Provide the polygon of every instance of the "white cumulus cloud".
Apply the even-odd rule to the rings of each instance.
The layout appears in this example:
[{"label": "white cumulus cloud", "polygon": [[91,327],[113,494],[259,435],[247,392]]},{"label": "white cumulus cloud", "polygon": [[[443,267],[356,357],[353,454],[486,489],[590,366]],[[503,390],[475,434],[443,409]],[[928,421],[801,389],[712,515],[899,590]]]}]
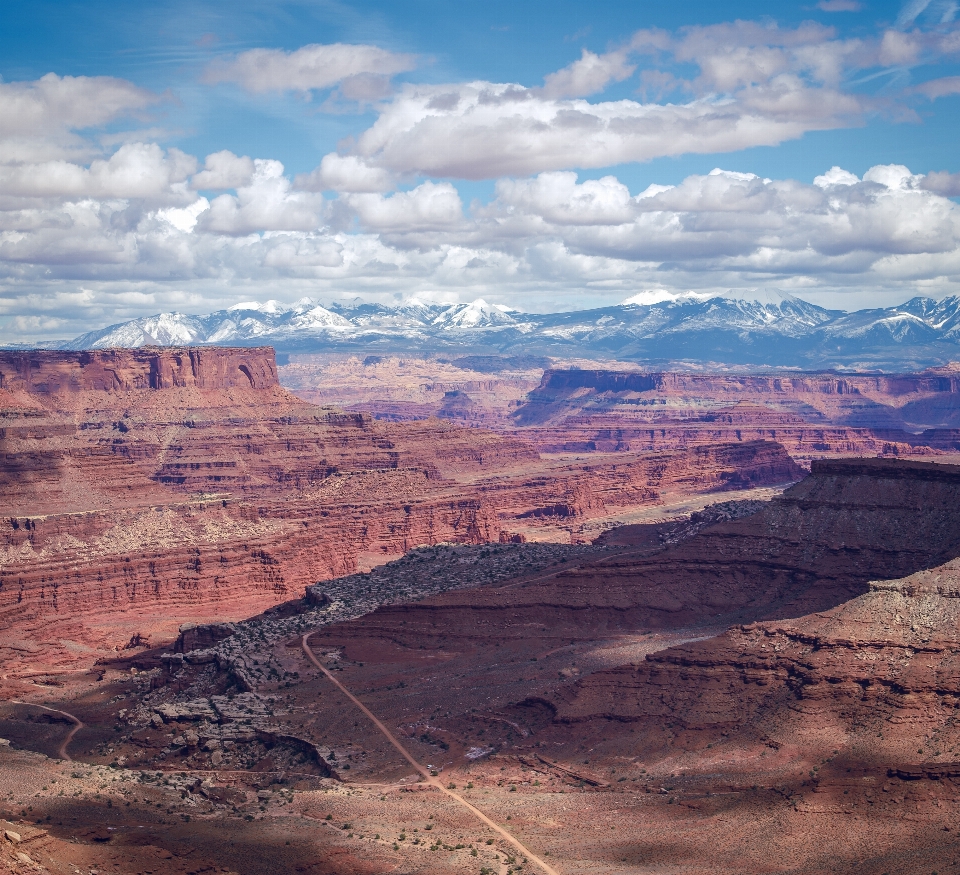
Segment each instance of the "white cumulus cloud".
[{"label": "white cumulus cloud", "polygon": [[387,197],[377,194],[351,194],[344,197],[345,202],[355,211],[364,227],[373,231],[398,233],[449,229],[459,224],[462,218],[462,203],[456,188],[449,183],[434,183],[428,181],[409,191],[399,191]]},{"label": "white cumulus cloud", "polygon": [[161,97],[128,81],[111,77],[60,76],[50,73],[37,80],[20,82],[0,82],[0,161],[23,161],[30,162],[92,154],[91,146],[74,133],[141,113],[160,101]]},{"label": "white cumulus cloud", "polygon": [[206,156],[204,169],[193,177],[191,181],[191,187],[198,190],[203,189],[233,189],[248,185],[252,179],[255,170],[253,160],[247,156],[239,157],[228,150],[223,150]]},{"label": "white cumulus cloud", "polygon": [[478,82],[459,86],[455,105],[447,88],[407,85],[357,141],[356,153],[368,163],[395,172],[474,179],[522,175],[571,167],[602,167],[671,155],[732,151],[758,145],[774,145],[808,131],[842,126],[861,113],[860,99],[840,92],[810,89],[790,77],[745,92],[738,100],[708,97],[677,105],[642,104],[632,100],[592,103],[582,100],[551,100],[519,86]]},{"label": "white cumulus cloud", "polygon": [[163,201],[192,201],[196,196],[186,191],[185,180],[196,170],[196,159],[176,149],[163,150],[156,144],[133,143],[122,146],[107,159],[96,159],[86,166],[62,160],[49,161],[33,164],[16,164],[0,165],[0,188],[5,194],[26,197],[85,197],[153,198]]},{"label": "white cumulus cloud", "polygon": [[322,191],[329,190],[345,192],[384,192],[393,187],[394,181],[392,175],[382,168],[371,166],[359,157],[351,155],[342,156],[332,152],[323,157],[319,166],[308,174],[298,175],[295,180],[297,188],[309,191]]},{"label": "white cumulus cloud", "polygon": [[[858,124],[873,104],[864,95],[843,89],[844,77],[852,70],[878,65],[880,56],[905,58],[915,37],[899,33],[873,41],[837,39],[833,29],[811,22],[792,29],[750,22],[687,28],[675,36],[662,31],[638,31],[623,48],[600,55],[583,49],[581,59],[546,77],[543,88],[483,81],[446,85],[407,85],[380,109],[380,116],[357,140],[352,152],[367,164],[395,172],[474,179],[525,175],[574,167],[602,167],[678,154],[727,152],[760,145],[775,145],[813,131]],[[625,100],[590,102],[584,98],[634,74],[639,56],[651,56],[658,85],[685,94],[684,100],[662,103]],[[662,67],[673,64],[698,70],[692,79],[681,79]]]},{"label": "white cumulus cloud", "polygon": [[293,191],[289,180],[284,176],[282,163],[274,160],[255,159],[253,176],[248,185],[238,187],[236,195],[226,194],[220,195],[211,202],[210,208],[199,217],[198,225],[202,230],[224,234],[238,235],[277,230],[294,231],[314,231],[320,224],[323,201],[321,196],[309,193]]},{"label": "white cumulus cloud", "polygon": [[517,180],[507,179],[498,181],[496,188],[497,202],[508,209],[538,216],[554,223],[563,225],[586,224],[619,224],[633,218],[635,204],[626,186],[613,176],[577,183],[577,173],[570,171],[543,172],[534,178]]},{"label": "white cumulus cloud", "polygon": [[109,77],[60,76],[50,73],[35,81],[0,83],[0,138],[22,135],[55,134],[63,130],[82,129],[97,126],[127,114],[145,109],[159,100],[158,96],[125,80]]},{"label": "white cumulus cloud", "polygon": [[628,78],[636,70],[636,65],[629,63],[627,49],[598,55],[583,48],[581,58],[565,68],[547,76],[542,91],[547,97],[585,97],[602,91],[612,81],[620,82]]}]

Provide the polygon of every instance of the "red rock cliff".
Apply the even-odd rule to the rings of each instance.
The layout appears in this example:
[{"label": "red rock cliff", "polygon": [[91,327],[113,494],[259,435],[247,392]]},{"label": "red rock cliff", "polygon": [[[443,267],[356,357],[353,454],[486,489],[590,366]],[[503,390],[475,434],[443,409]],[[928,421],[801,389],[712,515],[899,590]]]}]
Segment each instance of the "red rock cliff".
[{"label": "red rock cliff", "polygon": [[653,552],[629,549],[526,586],[452,593],[418,605],[386,608],[355,622],[350,635],[409,636],[425,642],[435,636],[491,638],[531,641],[536,637],[576,639],[606,635],[612,637],[641,630],[686,628],[699,624],[797,616],[831,608],[865,592],[871,579],[903,575],[944,562],[960,554],[960,467],[873,459],[816,463],[813,474],[751,516],[713,525],[672,547]]},{"label": "red rock cliff", "polygon": [[117,349],[72,352],[36,351],[0,351],[0,389],[37,395],[46,395],[87,391],[127,392],[146,389],[159,390],[178,387],[192,387],[209,390],[241,388],[265,389],[279,385],[274,350],[268,347],[254,348],[207,348],[163,348]]},{"label": "red rock cliff", "polygon": [[729,441],[765,439],[782,443],[795,459],[805,461],[828,455],[924,456],[955,449],[958,435],[950,429],[960,424],[960,374],[945,371],[897,375],[844,375],[817,373],[790,375],[653,373],[573,369],[545,371],[540,386],[510,415],[526,439],[543,452],[650,451],[662,448]]},{"label": "red rock cliff", "polygon": [[174,632],[179,621],[239,618],[299,594],[305,584],[356,570],[358,563],[437,541],[496,542],[505,526],[555,527],[559,520],[602,516],[609,505],[628,507],[659,502],[661,491],[692,492],[782,483],[800,473],[779,444],[770,441],[662,454],[644,461],[626,455],[583,467],[540,459],[533,447],[515,438],[435,420],[407,423],[378,423],[366,416],[307,405],[277,385],[272,350],[174,349],[64,353],[14,353],[0,359],[0,527],[0,631],[16,629],[25,641],[76,639],[95,649],[129,639],[132,632]]}]

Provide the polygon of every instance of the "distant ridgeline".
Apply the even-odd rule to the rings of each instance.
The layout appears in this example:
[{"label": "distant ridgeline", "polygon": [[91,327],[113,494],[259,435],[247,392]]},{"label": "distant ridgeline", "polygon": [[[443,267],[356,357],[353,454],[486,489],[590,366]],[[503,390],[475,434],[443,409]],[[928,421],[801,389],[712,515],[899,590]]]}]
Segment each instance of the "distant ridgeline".
[{"label": "distant ridgeline", "polygon": [[[697,424],[766,429],[762,433],[783,442],[791,428],[828,425],[879,430],[897,429],[924,434],[886,434],[889,439],[954,451],[960,436],[960,365],[906,374],[839,374],[835,372],[751,373],[705,373],[576,369],[545,369],[540,383],[509,416],[520,427],[547,425],[581,433],[581,440],[595,440],[595,436],[615,428],[620,442],[648,433],[651,426],[675,429],[682,424],[689,429]],[[859,453],[869,448],[850,445],[845,451]]]},{"label": "distant ridgeline", "polygon": [[548,314],[527,314],[478,299],[470,304],[436,304],[413,300],[394,307],[379,304],[331,305],[326,308],[307,298],[288,308],[275,302],[243,304],[207,315],[166,313],[114,325],[68,341],[44,344],[47,348],[72,349],[182,345],[274,346],[280,353],[345,350],[384,353],[419,350],[478,356],[588,356],[647,362],[865,370],[910,371],[960,359],[960,296],[939,301],[917,297],[899,306],[848,312],[824,309],[782,292],[766,291],[758,301],[726,296],[705,299],[691,294],[652,304],[627,303],[598,309]]}]

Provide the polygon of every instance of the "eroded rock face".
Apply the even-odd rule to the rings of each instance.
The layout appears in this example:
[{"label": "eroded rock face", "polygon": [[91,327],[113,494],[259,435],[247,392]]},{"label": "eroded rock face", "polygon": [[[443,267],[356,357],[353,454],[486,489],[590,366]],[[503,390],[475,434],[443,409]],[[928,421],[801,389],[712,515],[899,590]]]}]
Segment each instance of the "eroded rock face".
[{"label": "eroded rock face", "polygon": [[[725,490],[787,482],[802,474],[780,445],[770,441],[692,448],[646,458],[629,456],[586,466],[567,461],[542,460],[534,447],[514,437],[436,420],[380,424],[367,416],[307,404],[277,385],[272,349],[207,349],[13,353],[0,355],[0,599],[0,629],[12,629],[10,659],[34,658],[36,641],[77,640],[92,653],[127,644],[133,634],[174,638],[181,623],[239,619],[296,596],[309,584],[356,571],[358,564],[400,554],[420,544],[498,542],[502,533],[544,529],[660,501],[661,492]],[[77,657],[54,647],[64,664]]]},{"label": "eroded rock face", "polygon": [[435,417],[492,428],[509,426],[509,414],[527,393],[539,385],[543,367],[550,360],[525,357],[464,357],[454,361],[419,355],[354,356],[339,354],[292,354],[280,368],[281,383],[300,397],[315,403],[330,404],[363,413],[383,421],[407,421]]},{"label": "eroded rock face", "polygon": [[467,636],[482,640],[526,640],[532,649],[536,640],[586,639],[650,629],[676,629],[706,623],[751,621],[767,617],[788,617],[831,608],[865,592],[869,581],[884,576],[903,575],[937,565],[960,554],[960,467],[881,460],[848,460],[815,462],[811,475],[753,514],[708,526],[677,544],[626,546],[615,554],[522,586],[449,594],[423,603],[384,608],[356,623],[350,635],[421,641]]},{"label": "eroded rock face", "polygon": [[[432,842],[445,827],[436,794],[420,793],[398,751],[305,659],[301,637],[308,632],[312,653],[387,726],[418,761],[435,768],[467,798],[504,819],[563,868],[587,864],[597,871],[663,867],[710,873],[941,871],[956,858],[955,808],[960,790],[960,665],[960,531],[957,514],[960,468],[878,460],[815,463],[811,476],[769,504],[727,501],[687,521],[614,532],[590,548],[518,544],[425,548],[369,575],[325,583],[316,595],[243,622],[209,649],[162,655],[164,666],[129,675],[127,655],[73,703],[59,705],[86,723],[71,749],[76,759],[163,770],[196,822],[223,825],[218,799],[239,807],[244,829],[306,830],[315,856],[319,834],[396,837],[413,822]],[[294,810],[263,792],[243,794],[241,781],[295,772],[298,780],[349,780],[350,792],[308,793]],[[7,709],[5,731],[20,744],[40,750],[39,716],[18,705]],[[237,787],[191,791],[184,786],[186,771],[214,771]],[[60,779],[45,798],[33,788],[16,801],[42,815],[59,804]],[[411,829],[400,861],[419,866],[425,859]],[[472,820],[448,835],[469,836],[483,854]],[[386,841],[376,872],[397,864]],[[329,812],[344,829],[316,830]],[[143,819],[134,804],[110,809]],[[272,804],[283,821],[267,821]]]},{"label": "eroded rock face", "polygon": [[209,648],[221,641],[234,635],[238,627],[232,623],[212,623],[210,624],[185,624],[181,629],[173,648],[175,653],[189,653],[193,651]]},{"label": "eroded rock face", "polygon": [[165,348],[115,349],[73,352],[33,351],[0,351],[0,390],[45,396],[88,391],[129,392],[147,389],[158,390],[175,387],[192,387],[209,390],[242,389],[263,389],[279,386],[274,351],[269,347],[247,349],[210,347],[206,348]]},{"label": "eroded rock face", "polygon": [[960,377],[952,370],[893,375],[839,375],[832,373],[784,374],[709,374],[666,372],[621,372],[609,370],[546,370],[539,386],[513,416],[520,425],[534,424],[569,415],[574,412],[625,404],[647,409],[648,417],[672,413],[669,408],[682,409],[685,401],[696,399],[730,403],[747,402],[766,404],[795,416],[797,421],[887,427],[907,422],[932,426],[954,424],[960,414]]},{"label": "eroded rock face", "polygon": [[545,370],[540,384],[510,415],[526,438],[544,452],[633,450],[650,451],[662,446],[685,446],[730,440],[773,439],[783,444],[797,461],[832,455],[861,455],[909,456],[956,450],[960,443],[960,382],[954,370],[898,375],[845,375],[814,373],[796,375],[651,373],[604,370]]},{"label": "eroded rock face", "polygon": [[497,540],[500,531],[496,509],[477,494],[458,490],[456,477],[539,459],[535,451],[520,442],[435,422],[395,428],[375,424],[366,417],[307,405],[278,386],[272,351],[211,349],[20,355],[4,358],[5,407],[0,433],[0,514],[0,624],[27,642],[73,635],[96,650],[121,637],[121,627],[137,624],[125,633],[159,631],[175,637],[178,622],[225,617],[233,620],[300,593],[305,585],[355,570],[362,551],[398,554],[421,542]]},{"label": "eroded rock face", "polygon": [[928,775],[937,763],[948,769],[959,757],[956,749],[960,736],[954,724],[960,701],[960,558],[898,579],[870,582],[867,592],[834,608],[788,620],[771,620],[737,626],[719,636],[650,654],[640,663],[597,672],[566,691],[558,701],[558,721],[572,723],[601,719],[658,729],[668,725],[674,733],[744,733],[761,738],[773,733],[782,738],[806,736],[816,748],[828,749],[851,737],[860,737],[859,759],[878,767],[911,770],[909,764],[927,762],[918,778]]}]

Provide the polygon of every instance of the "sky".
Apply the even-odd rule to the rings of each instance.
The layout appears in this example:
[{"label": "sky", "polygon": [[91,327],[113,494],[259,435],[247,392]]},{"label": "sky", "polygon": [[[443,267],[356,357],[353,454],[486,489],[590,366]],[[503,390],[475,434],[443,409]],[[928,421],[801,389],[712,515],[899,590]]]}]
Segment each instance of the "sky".
[{"label": "sky", "polygon": [[960,9],[956,0],[847,0],[688,2],[357,0],[256,3],[159,0],[150,4],[7,0],[0,17],[0,343],[68,338],[98,327],[161,312],[207,313],[244,301],[317,302],[483,299],[533,313],[612,305],[640,293],[787,291],[816,304],[848,310],[960,294]]}]

